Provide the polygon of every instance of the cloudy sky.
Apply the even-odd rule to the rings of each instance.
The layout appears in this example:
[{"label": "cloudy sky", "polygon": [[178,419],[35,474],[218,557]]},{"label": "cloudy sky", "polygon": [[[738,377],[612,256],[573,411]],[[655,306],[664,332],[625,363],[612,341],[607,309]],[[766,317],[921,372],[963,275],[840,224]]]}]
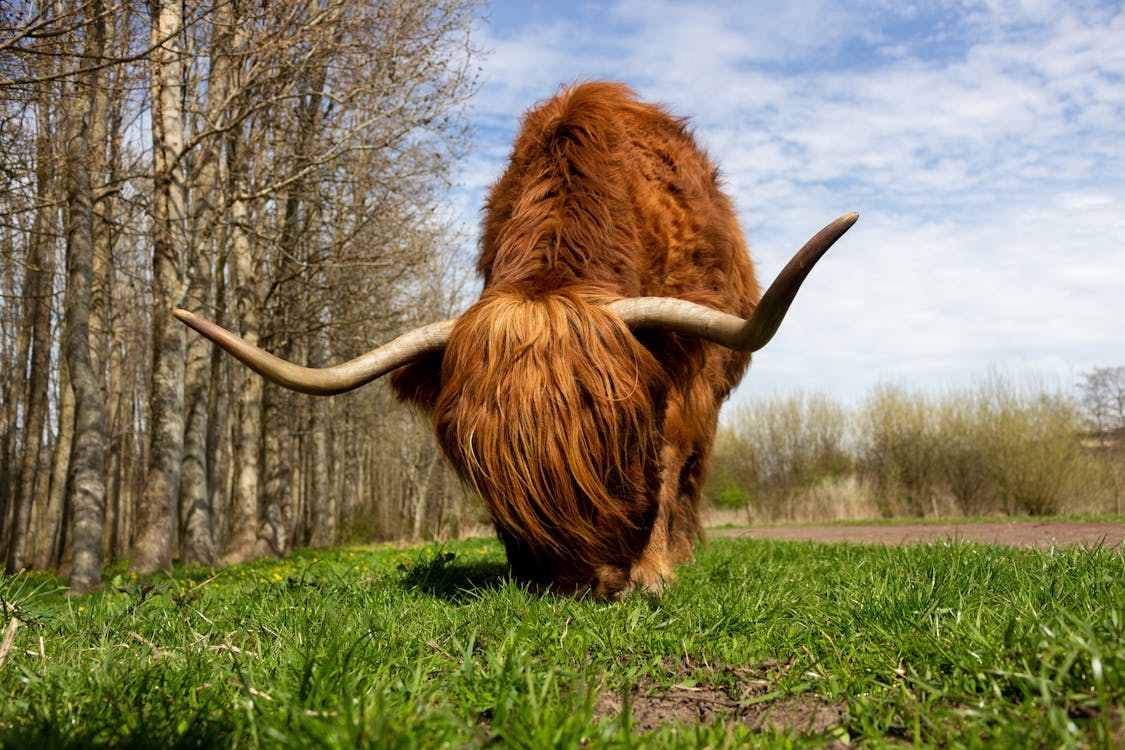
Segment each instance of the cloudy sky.
[{"label": "cloudy sky", "polygon": [[806,390],[858,402],[881,382],[937,393],[978,383],[990,372],[1039,378],[1069,389],[1080,374],[1096,366],[1125,365],[1125,13],[1120,2],[903,2],[893,1],[691,2],[672,0],[494,0],[475,37],[486,53],[473,114],[479,125],[477,150],[464,166],[457,203],[473,233],[484,191],[502,168],[521,113],[565,82],[584,79],[624,80],[646,100],[661,102],[691,119],[698,139],[721,166],[764,283],[812,233],[840,214],[856,210],[861,219],[812,273],[774,341],[758,355],[735,400]]}]

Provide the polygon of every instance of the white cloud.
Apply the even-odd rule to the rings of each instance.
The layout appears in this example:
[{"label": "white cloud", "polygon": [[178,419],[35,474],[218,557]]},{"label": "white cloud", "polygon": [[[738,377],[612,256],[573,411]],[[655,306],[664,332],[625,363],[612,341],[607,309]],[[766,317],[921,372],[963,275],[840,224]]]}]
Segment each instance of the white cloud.
[{"label": "white cloud", "polygon": [[955,385],[980,377],[990,365],[1043,367],[1071,378],[1083,368],[1125,362],[1125,43],[1125,12],[1118,3],[985,2],[926,4],[804,2],[747,8],[743,3],[611,0],[578,4],[501,3],[479,42],[495,51],[485,64],[485,85],[476,103],[482,122],[482,148],[466,168],[466,205],[478,206],[485,186],[501,169],[520,113],[564,82],[589,77],[625,80],[647,99],[668,102],[677,113],[692,115],[699,138],[720,165],[741,213],[762,278],[767,282],[811,233],[841,212],[859,210],[862,219],[810,278],[776,340],[756,357],[749,388],[769,391],[800,386],[853,398],[883,379],[898,377],[928,387]]}]

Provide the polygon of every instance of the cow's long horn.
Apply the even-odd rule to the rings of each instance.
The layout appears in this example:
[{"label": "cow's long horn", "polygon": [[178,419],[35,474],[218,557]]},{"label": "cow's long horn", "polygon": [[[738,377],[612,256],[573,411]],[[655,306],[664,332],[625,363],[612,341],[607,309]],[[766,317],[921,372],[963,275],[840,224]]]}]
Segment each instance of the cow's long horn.
[{"label": "cow's long horn", "polygon": [[745,319],[685,300],[671,297],[641,297],[618,300],[607,305],[634,330],[665,330],[699,337],[742,352],[754,352],[765,346],[775,334],[799,288],[815,264],[827,251],[858,219],[858,213],[849,213],[832,222],[808,241],[788,263],[762,297],[750,318]]},{"label": "cow's long horn", "polygon": [[406,333],[378,348],[340,365],[324,368],[308,368],[285,361],[245,341],[235,334],[208,320],[178,308],[172,315],[224,349],[251,369],[270,380],[292,390],[315,395],[332,395],[352,390],[425,355],[443,350],[455,321],[451,320],[431,324]]}]

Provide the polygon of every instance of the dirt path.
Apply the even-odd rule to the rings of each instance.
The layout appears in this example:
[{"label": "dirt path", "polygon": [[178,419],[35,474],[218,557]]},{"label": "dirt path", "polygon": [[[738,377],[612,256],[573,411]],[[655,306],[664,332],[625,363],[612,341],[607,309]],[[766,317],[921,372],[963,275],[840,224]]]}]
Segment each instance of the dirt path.
[{"label": "dirt path", "polygon": [[1125,543],[1125,522],[1073,521],[999,520],[980,522],[904,523],[882,524],[819,524],[731,529],[713,529],[706,532],[710,537],[729,536],[770,539],[897,545],[956,539],[989,544],[1045,548],[1060,545],[1076,545],[1117,547]]}]

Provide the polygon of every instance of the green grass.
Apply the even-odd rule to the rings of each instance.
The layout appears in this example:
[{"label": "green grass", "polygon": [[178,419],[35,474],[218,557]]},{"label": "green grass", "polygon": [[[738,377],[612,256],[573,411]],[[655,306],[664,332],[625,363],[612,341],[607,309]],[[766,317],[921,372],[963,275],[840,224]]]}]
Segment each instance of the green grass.
[{"label": "green grass", "polygon": [[[21,573],[0,582],[0,625],[21,621],[0,674],[0,746],[7,748],[106,746],[134,748],[241,747],[687,747],[896,745],[1098,747],[1125,742],[1125,554],[1119,549],[1016,550],[957,543],[901,548],[720,539],[710,542],[660,601],[639,597],[613,604],[530,594],[508,579],[498,544],[479,540],[426,549],[384,547],[309,553],[222,570],[188,569],[139,581],[113,572],[103,592],[67,599],[53,578]],[[641,718],[694,696],[705,719],[645,725]],[[824,706],[829,722],[810,728],[801,711]],[[606,709],[614,695],[623,713]]]}]

